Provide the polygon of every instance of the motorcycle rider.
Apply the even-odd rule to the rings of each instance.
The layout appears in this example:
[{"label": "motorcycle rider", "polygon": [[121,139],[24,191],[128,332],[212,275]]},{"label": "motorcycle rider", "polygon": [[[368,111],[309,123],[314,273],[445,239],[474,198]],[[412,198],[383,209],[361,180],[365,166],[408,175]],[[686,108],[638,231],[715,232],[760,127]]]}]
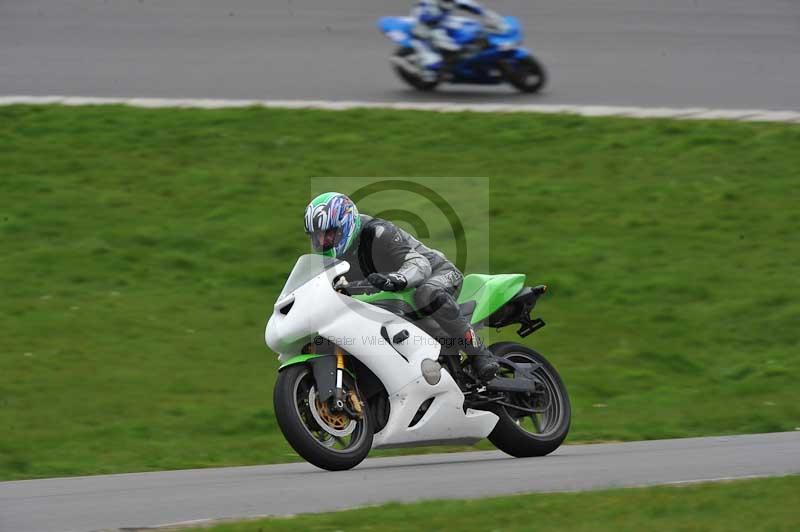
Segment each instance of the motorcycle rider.
[{"label": "motorcycle rider", "polygon": [[359,213],[355,203],[343,193],[329,192],[318,196],[310,202],[305,211],[305,230],[311,240],[312,248],[319,253],[345,260],[351,264],[350,276],[357,280],[358,273],[371,284],[380,290],[393,291],[415,288],[414,297],[418,309],[425,315],[430,315],[469,357],[473,371],[480,380],[487,381],[494,377],[499,367],[494,355],[487,349],[462,313],[455,298],[463,283],[463,275],[440,251],[428,248],[407,232],[388,221]]},{"label": "motorcycle rider", "polygon": [[440,72],[445,73],[457,62],[462,47],[447,33],[454,24],[450,16],[457,9],[480,17],[485,29],[498,33],[506,31],[507,26],[503,17],[472,0],[419,0],[410,14],[417,21],[412,31],[415,38],[411,41],[418,59],[417,65],[402,57],[394,58],[398,65],[418,75],[425,81],[434,81]]}]

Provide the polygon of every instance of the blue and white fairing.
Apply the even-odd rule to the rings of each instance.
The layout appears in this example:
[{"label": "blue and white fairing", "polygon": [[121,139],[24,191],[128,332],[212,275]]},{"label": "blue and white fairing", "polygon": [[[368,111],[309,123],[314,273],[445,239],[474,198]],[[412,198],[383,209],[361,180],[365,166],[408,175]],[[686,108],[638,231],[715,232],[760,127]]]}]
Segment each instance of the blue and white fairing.
[{"label": "blue and white fairing", "polygon": [[399,46],[406,47],[412,46],[412,34],[416,21],[411,17],[384,17],[378,20],[378,29]]},{"label": "blue and white fairing", "polygon": [[[507,55],[509,51],[513,58],[520,59],[530,55],[530,52],[520,47],[523,39],[523,32],[519,21],[516,17],[510,16],[503,17],[506,23],[506,30],[502,33],[486,33],[482,25],[479,21],[466,17],[452,16],[447,19],[442,26],[456,43],[463,46],[469,44],[485,34],[488,40],[489,47],[473,57],[468,58],[465,60],[485,60],[491,58],[497,58],[499,54]],[[384,17],[378,20],[378,29],[400,47],[411,47],[414,39],[413,30],[418,21],[411,17]]]},{"label": "blue and white fairing", "polygon": [[503,18],[507,24],[507,31],[501,34],[494,34],[490,33],[488,36],[490,46],[493,46],[498,48],[509,47],[513,47],[521,45],[524,37],[522,29],[519,20],[515,17],[507,16]]}]

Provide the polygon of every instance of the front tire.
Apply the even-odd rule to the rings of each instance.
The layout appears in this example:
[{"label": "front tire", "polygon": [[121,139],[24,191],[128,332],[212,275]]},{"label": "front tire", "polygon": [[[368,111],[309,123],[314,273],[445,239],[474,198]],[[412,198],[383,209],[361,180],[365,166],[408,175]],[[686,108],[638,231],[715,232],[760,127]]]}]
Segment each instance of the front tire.
[{"label": "front tire", "polygon": [[559,447],[567,436],[571,421],[571,408],[566,388],[554,367],[540,354],[531,348],[511,342],[499,342],[488,347],[499,360],[501,367],[498,376],[513,376],[510,365],[503,365],[504,360],[521,363],[535,363],[541,366],[533,372],[544,383],[544,391],[541,396],[531,397],[527,394],[510,394],[507,402],[516,404],[523,408],[544,408],[543,413],[533,414],[506,406],[499,406],[495,412],[499,417],[499,421],[488,438],[497,448],[514,457],[530,457],[547,455]]},{"label": "front tire", "polygon": [[543,66],[535,58],[528,56],[518,61],[510,63],[506,63],[504,70],[507,81],[518,90],[525,93],[535,93],[541,90],[547,82],[547,75]]},{"label": "front tire", "polygon": [[363,407],[363,414],[360,419],[340,419],[344,414],[332,413],[317,401],[313,373],[307,365],[297,365],[286,368],[278,374],[274,390],[273,403],[278,424],[284,436],[293,449],[303,458],[317,467],[332,471],[346,470],[354,467],[364,460],[369,452],[373,442],[373,427],[366,403]]},{"label": "front tire", "polygon": [[[439,83],[439,79],[431,81],[427,81],[402,68],[397,65],[393,65],[393,68],[398,77],[399,77],[410,86],[420,91],[427,92],[435,90]],[[407,60],[416,53],[414,49],[410,47],[402,47],[397,50],[394,55],[395,57]]]}]

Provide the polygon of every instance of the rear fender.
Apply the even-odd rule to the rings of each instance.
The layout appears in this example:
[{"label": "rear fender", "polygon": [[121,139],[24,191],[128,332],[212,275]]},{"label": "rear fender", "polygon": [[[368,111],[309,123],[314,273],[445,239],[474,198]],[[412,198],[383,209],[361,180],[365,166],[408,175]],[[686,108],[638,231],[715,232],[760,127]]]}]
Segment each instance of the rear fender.
[{"label": "rear fender", "polygon": [[535,306],[538,298],[544,294],[548,288],[545,284],[532,287],[526,287],[519,291],[509,302],[502,306],[494,312],[486,319],[485,324],[490,327],[500,328],[515,323],[522,325],[517,332],[521,337],[525,337],[539,329],[545,325],[544,321],[539,318],[535,319],[530,317],[530,313]]}]

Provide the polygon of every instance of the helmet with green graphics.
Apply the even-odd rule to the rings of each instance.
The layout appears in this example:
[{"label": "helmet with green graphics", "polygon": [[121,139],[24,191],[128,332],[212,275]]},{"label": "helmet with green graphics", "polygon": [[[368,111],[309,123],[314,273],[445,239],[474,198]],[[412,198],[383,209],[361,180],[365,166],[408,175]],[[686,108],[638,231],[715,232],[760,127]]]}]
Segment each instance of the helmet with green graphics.
[{"label": "helmet with green graphics", "polygon": [[311,201],[305,210],[305,231],[309,235],[313,249],[317,252],[326,256],[341,257],[348,250],[359,235],[361,227],[361,223],[358,210],[354,202],[344,194],[333,192],[328,192],[318,196]]}]

